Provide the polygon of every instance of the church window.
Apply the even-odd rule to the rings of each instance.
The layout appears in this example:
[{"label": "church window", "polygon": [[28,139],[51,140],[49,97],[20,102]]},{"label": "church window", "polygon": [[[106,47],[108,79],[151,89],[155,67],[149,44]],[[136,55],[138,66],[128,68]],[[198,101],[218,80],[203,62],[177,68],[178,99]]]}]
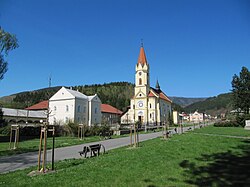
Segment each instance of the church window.
[{"label": "church window", "polygon": [[53,117],[53,123],[56,124],[56,119],[57,118]]},{"label": "church window", "polygon": [[150,102],[149,107],[151,108],[152,107]]},{"label": "church window", "polygon": [[143,79],[139,78],[139,85],[142,85],[142,80]]},{"label": "church window", "polygon": [[152,114],[150,112],[150,120],[152,118]]}]

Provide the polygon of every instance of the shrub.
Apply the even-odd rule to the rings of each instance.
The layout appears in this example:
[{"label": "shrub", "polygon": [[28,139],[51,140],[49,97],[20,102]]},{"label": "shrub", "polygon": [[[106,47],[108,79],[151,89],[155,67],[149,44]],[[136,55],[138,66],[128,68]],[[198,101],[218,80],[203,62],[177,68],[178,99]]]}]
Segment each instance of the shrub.
[{"label": "shrub", "polygon": [[3,135],[9,136],[10,134],[11,127],[8,125],[7,126],[1,127],[0,130],[0,134]]},{"label": "shrub", "polygon": [[239,127],[239,124],[235,121],[220,121],[222,122],[218,122],[214,124],[214,127]]},{"label": "shrub", "polygon": [[245,125],[245,120],[250,120],[250,114],[241,114],[243,115],[238,115],[236,116],[236,120],[239,125],[240,126],[244,127]]}]

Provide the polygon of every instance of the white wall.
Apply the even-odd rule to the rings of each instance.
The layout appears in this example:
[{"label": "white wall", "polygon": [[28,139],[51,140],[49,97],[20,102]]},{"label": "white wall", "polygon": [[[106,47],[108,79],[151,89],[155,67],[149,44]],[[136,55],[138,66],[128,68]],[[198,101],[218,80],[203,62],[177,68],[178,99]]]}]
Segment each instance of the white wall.
[{"label": "white wall", "polygon": [[70,120],[73,121],[74,121],[75,105],[75,100],[73,99],[69,99],[67,100],[61,100],[49,101],[49,108],[51,112],[49,119],[49,123],[54,124],[55,120],[58,123],[63,124]]}]

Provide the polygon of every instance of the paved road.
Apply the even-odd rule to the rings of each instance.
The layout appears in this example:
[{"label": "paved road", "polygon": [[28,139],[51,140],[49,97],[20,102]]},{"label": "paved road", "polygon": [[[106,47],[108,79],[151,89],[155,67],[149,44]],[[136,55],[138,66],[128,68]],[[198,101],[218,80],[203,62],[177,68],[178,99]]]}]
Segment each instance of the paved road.
[{"label": "paved road", "polygon": [[[100,143],[104,145],[106,150],[114,149],[120,147],[126,146],[130,144],[130,137],[122,137],[124,138],[111,139],[103,141],[95,142],[72,146],[67,147],[57,148],[55,150],[55,161],[74,158],[81,158],[78,152],[82,150],[83,146],[98,143]],[[28,152],[30,153],[25,153],[11,156],[1,157],[0,158],[0,173],[5,173],[10,171],[14,171],[20,169],[28,168],[28,167],[37,165],[38,156],[38,152]],[[140,142],[156,138],[162,136],[162,132],[155,132],[157,133],[141,134],[139,136],[139,140]],[[51,150],[48,150],[47,153],[48,162],[51,162]],[[187,127],[183,128],[183,132],[190,130],[193,130],[194,126],[190,127]],[[172,130],[168,131],[172,134],[176,134],[176,131]],[[180,133],[182,129],[176,128],[177,132]],[[198,128],[198,126],[195,127]]]}]

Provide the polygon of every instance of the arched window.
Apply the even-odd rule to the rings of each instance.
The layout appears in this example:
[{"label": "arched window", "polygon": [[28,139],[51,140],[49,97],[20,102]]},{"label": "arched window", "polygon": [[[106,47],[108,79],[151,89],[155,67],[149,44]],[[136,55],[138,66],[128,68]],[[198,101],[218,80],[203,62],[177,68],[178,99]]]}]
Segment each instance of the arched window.
[{"label": "arched window", "polygon": [[70,111],[69,110],[69,106],[67,104],[66,106],[66,112]]},{"label": "arched window", "polygon": [[143,79],[139,78],[139,85],[142,85],[142,80]]},{"label": "arched window", "polygon": [[77,112],[79,113],[81,109],[80,105],[78,105]]},{"label": "arched window", "polygon": [[58,110],[57,109],[56,105],[55,107],[54,105],[54,111]]}]

